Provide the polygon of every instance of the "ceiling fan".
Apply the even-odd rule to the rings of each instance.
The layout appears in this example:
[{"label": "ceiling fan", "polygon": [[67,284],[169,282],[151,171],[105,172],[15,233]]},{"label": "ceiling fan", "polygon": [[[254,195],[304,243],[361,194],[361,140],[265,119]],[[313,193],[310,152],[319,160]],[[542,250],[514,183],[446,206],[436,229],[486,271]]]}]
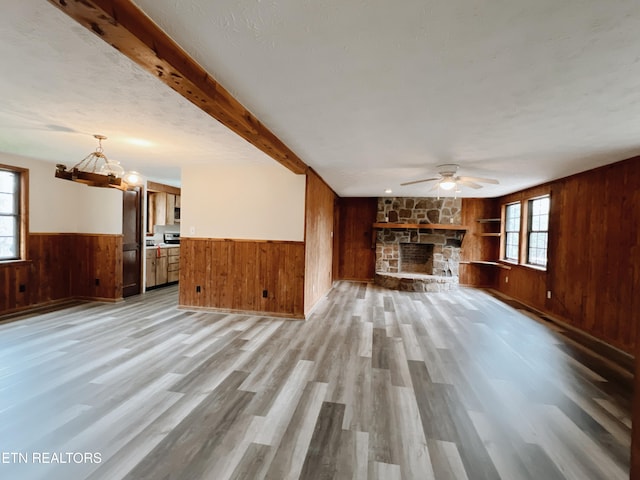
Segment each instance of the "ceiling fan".
[{"label": "ceiling fan", "polygon": [[439,176],[425,179],[418,180],[402,183],[401,186],[403,186],[432,181],[437,181],[435,188],[439,188],[445,190],[450,190],[462,186],[467,186],[476,189],[483,188],[479,183],[499,184],[499,181],[495,179],[476,177],[464,176],[458,176],[457,173],[459,165],[455,164],[443,164],[437,166]]}]

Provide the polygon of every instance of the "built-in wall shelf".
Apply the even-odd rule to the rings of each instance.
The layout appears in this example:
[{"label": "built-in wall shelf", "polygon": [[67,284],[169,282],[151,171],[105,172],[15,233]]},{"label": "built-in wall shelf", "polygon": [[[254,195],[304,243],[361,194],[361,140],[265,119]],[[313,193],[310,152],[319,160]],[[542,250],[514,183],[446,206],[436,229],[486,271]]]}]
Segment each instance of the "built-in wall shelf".
[{"label": "built-in wall shelf", "polygon": [[489,266],[496,267],[509,270],[511,269],[511,267],[502,263],[491,261],[462,261],[462,260],[458,263],[463,264],[480,265],[485,266]]},{"label": "built-in wall shelf", "polygon": [[411,224],[391,223],[381,222],[379,223],[374,223],[373,226],[374,229],[423,229],[448,230],[452,230],[465,231],[469,228],[463,225],[451,224]]}]

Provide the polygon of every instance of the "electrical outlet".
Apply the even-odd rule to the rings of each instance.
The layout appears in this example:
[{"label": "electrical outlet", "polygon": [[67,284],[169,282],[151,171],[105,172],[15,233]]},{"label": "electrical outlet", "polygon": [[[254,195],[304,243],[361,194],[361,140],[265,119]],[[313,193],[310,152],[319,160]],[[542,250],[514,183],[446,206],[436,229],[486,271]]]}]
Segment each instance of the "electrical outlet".
[{"label": "electrical outlet", "polygon": [[196,231],[196,227],[194,226],[190,226],[189,230],[189,234],[191,235],[195,235]]},{"label": "electrical outlet", "polygon": [[551,299],[552,298],[552,294],[551,290],[548,290],[547,293],[547,299]]},{"label": "electrical outlet", "polygon": [[20,284],[19,287],[19,292],[22,293],[26,292],[26,285],[24,284]]},{"label": "electrical outlet", "polygon": [[268,298],[268,289],[267,291],[266,289],[262,291],[262,297],[264,298]]},{"label": "electrical outlet", "polygon": [[508,283],[509,281],[509,277],[507,276],[505,276],[505,283]]},{"label": "electrical outlet", "polygon": [[198,285],[196,287],[196,293],[201,293],[201,287],[202,286]]},{"label": "electrical outlet", "polygon": [[100,284],[100,280],[101,279],[97,278],[95,280],[95,286],[99,286]]}]

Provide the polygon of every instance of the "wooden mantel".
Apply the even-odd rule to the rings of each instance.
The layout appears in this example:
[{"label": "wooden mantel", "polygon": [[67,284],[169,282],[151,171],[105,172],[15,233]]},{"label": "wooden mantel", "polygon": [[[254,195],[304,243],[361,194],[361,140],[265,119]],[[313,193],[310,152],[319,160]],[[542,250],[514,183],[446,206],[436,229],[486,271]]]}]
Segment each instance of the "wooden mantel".
[{"label": "wooden mantel", "polygon": [[444,230],[454,230],[463,232],[462,239],[468,229],[466,226],[457,224],[418,224],[400,223],[378,222],[373,224],[373,229],[371,233],[371,248],[375,250],[377,238],[376,230],[383,229],[421,229]]},{"label": "wooden mantel", "polygon": [[423,229],[446,230],[453,230],[464,231],[468,230],[467,226],[455,224],[416,224],[396,223],[380,222],[372,224],[374,229]]}]

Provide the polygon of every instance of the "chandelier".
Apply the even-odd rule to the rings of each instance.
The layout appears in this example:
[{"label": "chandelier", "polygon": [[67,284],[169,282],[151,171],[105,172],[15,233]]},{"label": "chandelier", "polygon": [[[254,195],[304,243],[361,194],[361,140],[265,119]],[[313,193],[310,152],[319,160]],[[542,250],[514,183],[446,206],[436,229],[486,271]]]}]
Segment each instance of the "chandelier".
[{"label": "chandelier", "polygon": [[56,167],[55,177],[85,184],[91,186],[104,188],[111,187],[125,191],[131,186],[141,185],[141,176],[138,172],[132,171],[126,172],[118,161],[109,160],[103,152],[102,141],[107,139],[105,135],[95,134],[94,136],[98,141],[98,146],[95,151],[88,155],[69,170],[64,164],[57,164]]}]

